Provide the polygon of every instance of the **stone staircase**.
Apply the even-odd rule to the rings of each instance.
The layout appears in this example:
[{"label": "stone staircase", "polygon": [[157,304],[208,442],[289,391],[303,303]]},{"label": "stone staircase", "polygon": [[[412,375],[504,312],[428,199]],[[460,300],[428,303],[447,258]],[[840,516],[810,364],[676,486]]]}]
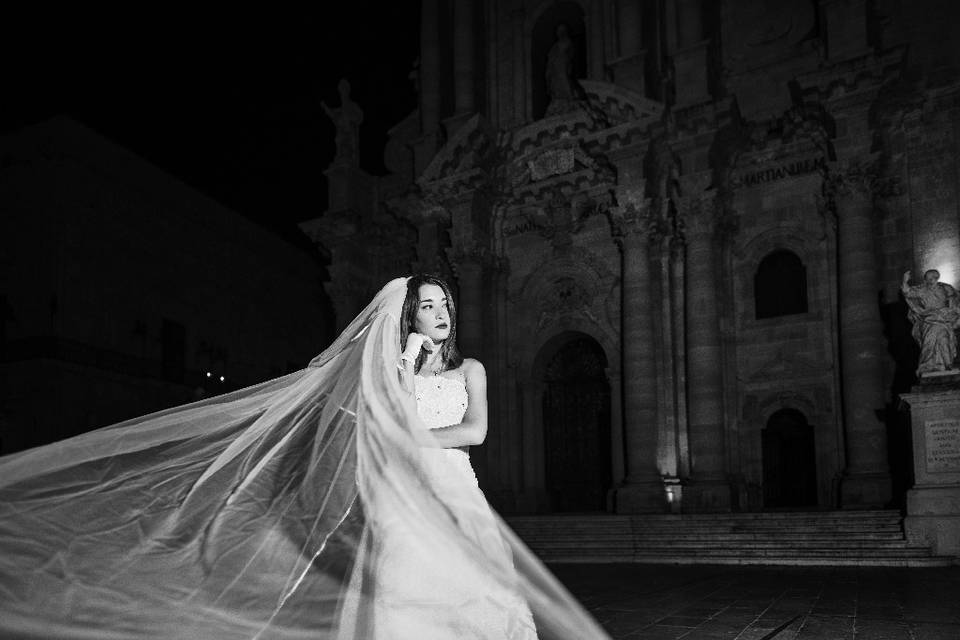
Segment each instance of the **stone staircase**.
[{"label": "stone staircase", "polygon": [[545,562],[633,562],[644,563],[805,565],[854,566],[945,566],[953,564],[953,558],[933,556],[929,548],[911,545],[905,540],[900,512],[891,510],[869,511],[778,512],[748,513],[663,515],[558,514],[508,517],[507,522],[527,545]]}]

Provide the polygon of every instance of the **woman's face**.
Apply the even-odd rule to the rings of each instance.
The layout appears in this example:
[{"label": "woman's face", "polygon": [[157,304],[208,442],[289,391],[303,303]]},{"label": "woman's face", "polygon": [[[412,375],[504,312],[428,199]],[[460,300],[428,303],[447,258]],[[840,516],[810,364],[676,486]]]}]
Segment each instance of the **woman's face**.
[{"label": "woman's face", "polygon": [[450,318],[447,299],[443,290],[440,286],[432,284],[422,284],[419,289],[419,303],[415,323],[415,331],[429,337],[435,342],[442,342],[450,336]]}]

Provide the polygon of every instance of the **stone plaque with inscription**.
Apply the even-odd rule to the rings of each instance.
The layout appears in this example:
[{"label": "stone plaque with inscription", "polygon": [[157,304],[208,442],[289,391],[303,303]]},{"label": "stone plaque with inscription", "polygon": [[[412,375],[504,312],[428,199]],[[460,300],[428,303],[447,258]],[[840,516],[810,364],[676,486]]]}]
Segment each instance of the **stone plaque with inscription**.
[{"label": "stone plaque with inscription", "polygon": [[960,419],[927,420],[924,426],[927,446],[926,455],[926,469],[928,473],[949,472],[960,471]]}]

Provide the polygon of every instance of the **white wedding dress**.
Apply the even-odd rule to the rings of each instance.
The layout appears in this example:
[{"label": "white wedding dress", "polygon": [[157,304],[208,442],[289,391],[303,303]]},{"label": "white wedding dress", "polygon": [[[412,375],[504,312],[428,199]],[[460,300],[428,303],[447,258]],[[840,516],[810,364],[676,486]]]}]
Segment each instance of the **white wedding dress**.
[{"label": "white wedding dress", "polygon": [[[400,518],[377,522],[373,528],[376,568],[374,610],[374,637],[378,640],[434,639],[535,640],[537,636],[530,609],[515,588],[494,581],[484,565],[476,563],[475,558],[500,557],[505,565],[511,563],[510,551],[500,533],[497,521],[478,484],[467,453],[460,449],[424,448],[422,460],[424,471],[438,496],[450,509],[462,532],[483,550],[482,554],[467,558],[460,548],[428,545],[407,530]],[[460,423],[467,409],[468,397],[462,374],[454,376],[415,376],[417,411],[425,427],[432,429]]]},{"label": "white wedding dress", "polygon": [[418,378],[416,403],[397,376],[401,317],[408,279],[390,281],[327,349],[304,369],[230,393],[126,421],[42,447],[0,457],[0,638],[43,640],[428,640],[435,639],[530,640],[540,636],[565,640],[609,637],[486,503],[464,451],[437,448],[430,429],[461,422],[469,399],[462,378]]}]

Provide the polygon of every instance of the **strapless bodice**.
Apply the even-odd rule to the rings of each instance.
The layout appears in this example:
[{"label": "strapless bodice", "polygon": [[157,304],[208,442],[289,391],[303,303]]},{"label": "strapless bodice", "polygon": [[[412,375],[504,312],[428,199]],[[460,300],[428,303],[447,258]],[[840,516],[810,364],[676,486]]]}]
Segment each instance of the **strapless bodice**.
[{"label": "strapless bodice", "polygon": [[468,405],[468,398],[464,382],[457,378],[442,376],[426,376],[416,375],[414,379],[417,409],[419,416],[428,429],[432,429],[461,423]]}]

